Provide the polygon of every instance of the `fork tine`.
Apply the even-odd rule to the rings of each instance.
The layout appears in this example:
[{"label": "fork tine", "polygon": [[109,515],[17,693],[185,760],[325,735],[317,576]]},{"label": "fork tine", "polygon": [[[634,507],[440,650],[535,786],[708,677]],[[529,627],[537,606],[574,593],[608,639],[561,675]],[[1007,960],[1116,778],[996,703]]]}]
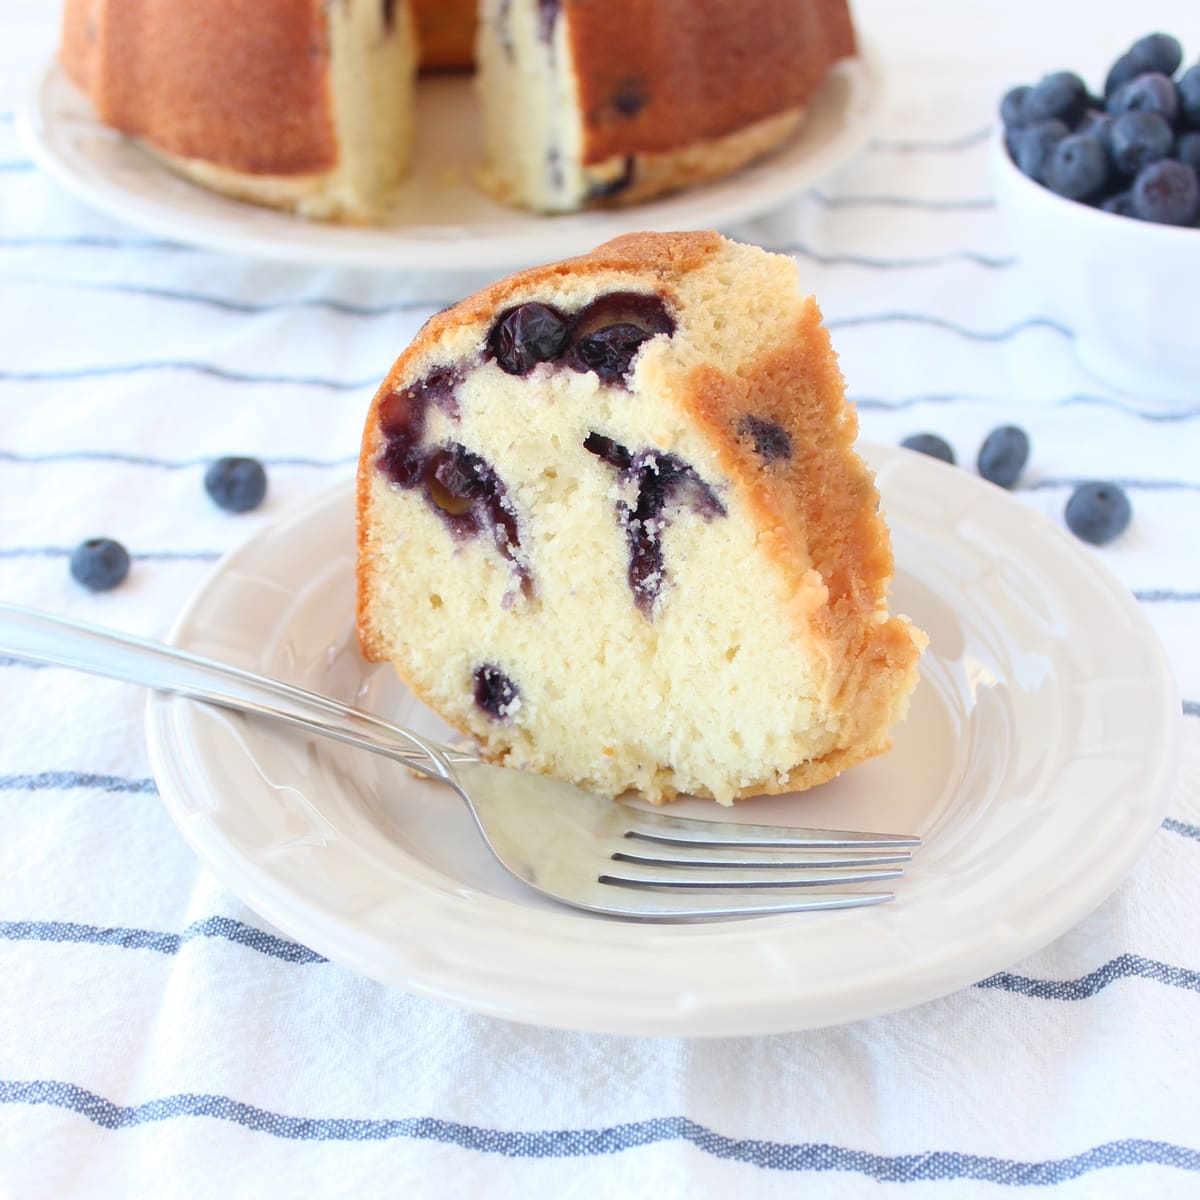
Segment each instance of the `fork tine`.
[{"label": "fork tine", "polygon": [[921,839],[917,835],[818,829],[735,823],[678,817],[626,807],[624,837],[656,842],[680,843],[701,846],[757,846],[775,848],[890,848],[921,845]]},{"label": "fork tine", "polygon": [[680,889],[669,892],[651,892],[638,888],[605,887],[605,900],[597,901],[593,911],[609,913],[618,917],[634,917],[652,920],[693,920],[697,918],[740,917],[766,917],[773,913],[814,912],[836,908],[861,908],[884,904],[895,899],[895,892],[753,892],[690,892]]},{"label": "fork tine", "polygon": [[667,892],[615,887],[606,887],[594,903],[583,902],[580,906],[611,915],[662,921],[758,916],[822,910],[846,909],[884,904],[896,898],[894,892],[788,893],[756,892],[752,894],[677,890]]},{"label": "fork tine", "polygon": [[716,872],[688,865],[653,866],[639,864],[624,872],[618,868],[599,876],[600,883],[637,888],[740,889],[830,886],[877,882],[899,878],[903,872],[899,867],[874,870],[842,870],[814,872],[808,870],[759,868],[744,870],[721,867]]},{"label": "fork tine", "polygon": [[[823,869],[857,867],[871,867],[910,862],[914,854],[911,850],[832,854],[805,856],[794,854],[785,857],[761,847],[651,843],[644,851],[626,841],[614,843],[619,847],[630,845],[629,849],[617,848],[611,855],[612,860],[624,863],[660,866],[685,866],[721,869],[761,869],[774,868]],[[757,854],[767,854],[769,857],[753,857]]]}]

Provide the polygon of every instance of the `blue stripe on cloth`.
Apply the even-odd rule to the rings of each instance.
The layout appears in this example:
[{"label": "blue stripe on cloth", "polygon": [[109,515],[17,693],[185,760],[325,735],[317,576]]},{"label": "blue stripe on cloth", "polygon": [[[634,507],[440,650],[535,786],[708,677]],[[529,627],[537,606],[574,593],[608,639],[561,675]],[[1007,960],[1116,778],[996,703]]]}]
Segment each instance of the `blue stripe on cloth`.
[{"label": "blue stripe on cloth", "polygon": [[0,775],[0,791],[27,791],[86,789],[117,793],[136,793],[157,794],[156,784],[152,778],[130,778],[105,774],[71,771],[47,771],[39,773]]},{"label": "blue stripe on cloth", "polygon": [[[199,937],[224,938],[292,962],[322,962],[327,961],[307,948],[228,918],[212,917],[192,923],[180,933],[130,928],[110,928],[60,921],[0,921],[0,938],[15,941],[75,942],[157,950],[167,954],[176,954],[185,943]],[[1003,990],[1035,998],[1074,1001],[1092,997],[1117,980],[1136,976],[1170,986],[1200,991],[1200,971],[1125,953],[1078,979],[1046,980],[1000,972],[974,985],[979,988]],[[0,790],[37,790],[76,788],[92,788],[105,791],[158,793],[154,781],[70,772],[49,772],[36,775],[0,777]],[[1200,841],[1200,828],[1169,817],[1162,822],[1163,829]]]},{"label": "blue stripe on cloth", "polygon": [[[1129,491],[1171,491],[1175,490],[1200,491],[1200,482],[1181,480],[1124,478],[1120,477],[1108,477],[1105,482],[1117,485]],[[1049,490],[1075,488],[1095,477],[1045,477],[1028,483],[1022,482],[1021,490],[1026,491]],[[0,452],[0,459],[4,454]]]},{"label": "blue stripe on cloth", "polygon": [[18,172],[33,171],[35,166],[32,160],[9,160],[7,161],[0,161],[0,172]]},{"label": "blue stripe on cloth", "polygon": [[[155,550],[149,551],[129,552],[132,561],[213,561],[220,557],[221,552],[214,550],[176,551]],[[58,558],[70,557],[74,549],[70,547],[44,546],[0,548],[0,559],[37,558],[35,557]]]},{"label": "blue stripe on cloth", "polygon": [[[131,949],[149,949],[176,955],[185,944],[197,938],[226,939],[281,959],[299,963],[324,962],[328,960],[301,945],[225,917],[209,917],[187,926],[181,933],[126,927],[105,927],[65,921],[0,921],[0,939],[12,941],[34,941],[84,943]],[[1132,954],[1121,954],[1080,978],[1061,980],[1038,979],[1006,972],[997,973],[972,986],[983,989],[1001,990],[1041,999],[1076,1001],[1091,998],[1121,978],[1140,978],[1182,989],[1200,991],[1200,971]],[[1168,818],[1162,828],[1200,840],[1200,828]],[[156,791],[151,780],[148,788],[119,788],[106,790]]]},{"label": "blue stripe on cloth", "polygon": [[913,153],[940,152],[956,152],[970,148],[986,141],[991,135],[991,126],[987,126],[957,137],[944,140],[924,139],[893,139],[873,138],[868,144],[868,149],[877,152]]},{"label": "blue stripe on cloth", "polygon": [[1165,818],[1162,824],[1163,828],[1169,831],[1195,840],[1200,841],[1200,826],[1184,822],[1174,818]]},{"label": "blue stripe on cloth", "polygon": [[1034,329],[1046,329],[1068,338],[1075,337],[1071,330],[1050,318],[1034,317],[1022,320],[1004,329],[990,331],[969,329],[943,318],[920,313],[897,311],[826,320],[825,324],[830,331],[884,324],[903,324],[920,325],[951,333],[968,340],[982,342],[1000,342],[1009,340],[1021,333]]},{"label": "blue stripe on cloth", "polygon": [[[994,257],[968,250],[953,251],[933,256],[889,259],[851,254],[823,254],[800,242],[780,245],[763,245],[764,249],[783,254],[800,255],[826,265],[844,264],[887,269],[904,269],[940,266],[962,261],[974,263],[985,267],[1012,268],[1018,261],[1015,256]],[[67,247],[104,249],[165,250],[191,253],[198,248],[162,239],[137,239],[90,235],[60,236],[28,236],[0,237],[0,248]],[[51,283],[56,281],[39,276],[41,282]],[[432,307],[438,302],[430,301],[427,306]]]},{"label": "blue stripe on cloth", "polygon": [[[147,949],[174,956],[188,943],[199,938],[224,939],[279,959],[299,964],[324,963],[327,959],[302,945],[225,917],[209,917],[188,925],[181,933],[126,927],[106,927],[63,921],[0,921],[0,939],[12,941],[33,941],[100,945],[128,949]],[[999,972],[972,986],[982,989],[1005,991],[1035,999],[1074,1001],[1090,999],[1113,983],[1126,978],[1141,978],[1180,989],[1200,991],[1200,971],[1125,953],[1077,979],[1050,980]],[[1200,838],[1200,829],[1169,821],[1163,827],[1178,824],[1186,835]]]},{"label": "blue stripe on cloth", "polygon": [[[125,465],[152,467],[173,470],[209,466],[215,459],[211,456],[177,459],[170,459],[112,451],[65,451],[31,454],[0,450],[0,461],[36,465],[86,461],[119,463]],[[327,459],[298,456],[262,456],[258,459],[264,466],[329,468],[349,465],[358,461],[356,454]]]},{"label": "blue stripe on cloth", "polygon": [[833,209],[857,207],[890,207],[915,209],[932,212],[981,210],[995,208],[995,200],[992,196],[981,197],[938,199],[897,195],[830,195],[814,189],[804,193],[822,206]]},{"label": "blue stripe on cloth", "polygon": [[1173,965],[1131,954],[1122,954],[1082,977],[1068,980],[1044,980],[1003,972],[995,974],[975,984],[977,988],[1003,990],[1035,998],[1070,1001],[1090,998],[1118,980],[1126,978],[1143,978],[1171,986],[1200,992],[1200,971]]},{"label": "blue stripe on cloth", "polygon": [[34,282],[49,286],[92,291],[115,292],[205,305],[241,314],[261,314],[284,311],[310,309],[329,310],[344,315],[359,317],[375,317],[408,312],[435,311],[447,307],[447,302],[426,300],[398,302],[369,306],[332,299],[318,298],[258,303],[246,302],[208,294],[116,281],[94,281],[23,275],[11,276],[6,277],[23,283]]},{"label": "blue stripe on cloth", "polygon": [[[851,396],[847,397],[858,407],[865,410],[898,411],[924,404],[947,405],[960,403],[977,404],[1009,409],[1011,405],[1011,397],[992,396],[961,393],[921,393],[912,396],[889,399],[866,396]],[[1111,397],[1087,394],[1073,394],[1047,400],[1048,404],[1055,407],[1086,405],[1113,408],[1139,419],[1154,422],[1167,422],[1184,421],[1200,417],[1200,406],[1170,410],[1146,410]]]},{"label": "blue stripe on cloth", "polygon": [[212,916],[192,923],[179,934],[137,928],[107,927],[57,921],[0,921],[0,939],[15,941],[31,941],[90,944],[152,950],[165,955],[176,955],[186,943],[199,939],[222,939],[242,945],[268,956],[299,964],[323,963],[329,961],[302,945],[230,918]]},{"label": "blue stripe on cloth", "polygon": [[1136,590],[1132,593],[1139,602],[1148,603],[1194,603],[1200,600],[1200,592],[1187,592],[1168,589],[1151,589],[1138,591]]},{"label": "blue stripe on cloth", "polygon": [[1172,1143],[1146,1139],[1119,1139],[1062,1158],[1031,1161],[934,1150],[909,1155],[883,1155],[825,1143],[790,1143],[725,1136],[685,1117],[660,1117],[596,1128],[529,1130],[486,1128],[433,1117],[379,1118],[303,1118],[270,1111],[222,1095],[180,1093],[125,1107],[79,1086],[58,1080],[0,1080],[0,1103],[50,1105],[77,1113],[105,1129],[129,1128],[189,1116],[201,1116],[232,1123],[282,1139],[302,1141],[371,1142],[399,1139],[429,1141],[512,1158],[593,1158],[662,1143],[685,1142],[712,1156],[770,1170],[857,1173],[881,1182],[909,1182],[971,1179],[1009,1186],[1043,1186],[1061,1183],[1107,1168],[1160,1164],[1187,1171],[1200,1171],[1200,1151]]},{"label": "blue stripe on cloth", "polygon": [[1187,716],[1200,716],[1200,701],[1184,699],[1182,702],[1183,713]]},{"label": "blue stripe on cloth", "polygon": [[0,238],[0,249],[9,248],[59,247],[147,250],[151,249],[177,251],[184,253],[195,253],[199,251],[199,247],[164,239],[129,238],[93,235],[19,235]]},{"label": "blue stripe on cloth", "polygon": [[99,366],[43,370],[0,370],[0,382],[26,382],[67,381],[157,371],[182,371],[204,375],[229,382],[263,385],[305,386],[337,391],[352,391],[376,387],[385,370],[378,375],[356,381],[335,380],[316,376],[291,376],[279,374],[260,374],[233,370],[206,363],[183,360],[164,360]]},{"label": "blue stripe on cloth", "polygon": [[1014,267],[1018,261],[1015,256],[1001,257],[988,256],[967,250],[949,252],[944,254],[920,257],[902,258],[882,258],[852,254],[823,254],[802,243],[789,243],[781,245],[771,245],[762,247],[775,253],[805,258],[825,266],[848,265],[872,269],[897,270],[938,267],[964,262],[988,268],[1007,269]]}]

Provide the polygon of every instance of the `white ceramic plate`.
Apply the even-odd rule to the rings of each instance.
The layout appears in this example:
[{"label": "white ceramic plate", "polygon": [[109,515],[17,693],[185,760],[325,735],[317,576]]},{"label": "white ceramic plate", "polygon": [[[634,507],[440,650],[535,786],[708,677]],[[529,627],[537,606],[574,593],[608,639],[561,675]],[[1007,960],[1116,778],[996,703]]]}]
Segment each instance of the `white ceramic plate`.
[{"label": "white ceramic plate", "polygon": [[878,58],[869,53],[839,66],[816,98],[801,133],[777,153],[727,179],[632,207],[547,218],[509,210],[486,197],[470,181],[478,157],[479,133],[469,77],[443,76],[421,80],[419,130],[413,170],[385,224],[370,229],[317,223],[224,198],[179,178],[131,141],[97,123],[89,103],[54,62],[39,76],[18,118],[18,127],[34,159],[67,190],[104,212],[165,237],[218,250],[310,264],[380,269],[499,270],[584,252],[605,240],[629,231],[722,227],[766,212],[841,166],[864,145],[882,105],[882,80]]},{"label": "white ceramic plate", "polygon": [[[1133,599],[1084,546],[991,484],[909,451],[866,446],[879,479],[898,559],[894,603],[931,634],[920,685],[891,752],[807,793],[750,801],[731,812],[692,800],[681,808],[707,816],[920,833],[926,840],[888,906],[688,925],[657,925],[606,919],[558,906],[515,884],[491,859],[454,795],[374,755],[176,698],[155,695],[148,711],[148,744],[163,800],[186,839],[232,891],[278,928],[329,958],[385,983],[492,1015],[551,1026],[633,1034],[720,1035],[769,1033],[828,1025],[901,1009],[969,985],[1046,944],[1082,918],[1116,888],[1162,819],[1178,748],[1180,705],[1161,649]],[[348,480],[225,558],[189,604],[172,634],[176,644],[349,700],[435,735],[443,730],[386,669],[363,663],[353,637],[353,496]]]}]

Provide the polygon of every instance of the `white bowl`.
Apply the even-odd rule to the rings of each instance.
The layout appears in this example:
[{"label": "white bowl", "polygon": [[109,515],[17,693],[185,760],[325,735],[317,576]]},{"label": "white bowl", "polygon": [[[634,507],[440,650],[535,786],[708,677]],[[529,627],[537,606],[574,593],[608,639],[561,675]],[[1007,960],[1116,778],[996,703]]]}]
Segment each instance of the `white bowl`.
[{"label": "white bowl", "polygon": [[1085,369],[1104,383],[1152,403],[1171,405],[1200,398],[1200,229],[1158,225],[1109,213],[1059,196],[1023,175],[1009,157],[1001,129],[991,145],[991,165],[998,210],[1016,249],[1022,269],[1054,316],[1074,331],[1076,352]]}]

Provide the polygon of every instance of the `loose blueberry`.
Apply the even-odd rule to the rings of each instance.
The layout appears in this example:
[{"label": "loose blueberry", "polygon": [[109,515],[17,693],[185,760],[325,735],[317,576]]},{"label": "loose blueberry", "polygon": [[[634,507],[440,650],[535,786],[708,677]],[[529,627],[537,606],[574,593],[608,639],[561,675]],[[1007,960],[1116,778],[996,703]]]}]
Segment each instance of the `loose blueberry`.
[{"label": "loose blueberry", "polygon": [[1048,119],[1013,133],[1014,159],[1022,173],[1039,183],[1044,183],[1046,166],[1055,148],[1070,132],[1068,126],[1059,119]]},{"label": "loose blueberry", "polygon": [[1108,177],[1108,161],[1106,152],[1099,139],[1088,135],[1072,134],[1059,141],[1053,150],[1045,167],[1045,183],[1052,191],[1066,198],[1076,200],[1089,200],[1101,193]]},{"label": "loose blueberry", "polygon": [[475,669],[473,673],[475,704],[493,720],[504,720],[517,711],[520,703],[520,692],[516,685],[506,674],[493,664],[483,664]]},{"label": "loose blueberry", "polygon": [[1171,126],[1160,114],[1146,111],[1131,111],[1114,118],[1108,130],[1108,145],[1112,164],[1123,174],[1132,176],[1151,163],[1170,156],[1174,145],[1174,136]]},{"label": "loose blueberry", "polygon": [[1132,218],[1136,218],[1133,206],[1133,194],[1131,189],[1127,189],[1104,198],[1099,204],[1099,208],[1106,212]]},{"label": "loose blueberry", "polygon": [[778,423],[761,418],[752,414],[747,414],[738,424],[738,433],[752,441],[756,453],[767,463],[771,463],[790,459],[793,453],[792,440],[787,431]]},{"label": "loose blueberry", "polygon": [[1105,144],[1114,117],[1102,108],[1094,107],[1089,109],[1073,131],[1080,134],[1086,134],[1095,137]]},{"label": "loose blueberry", "polygon": [[122,583],[127,576],[130,568],[130,556],[122,544],[110,538],[91,538],[79,544],[71,554],[69,564],[71,576],[79,583],[90,591],[97,592],[110,590]]},{"label": "loose blueberry", "polygon": [[534,302],[529,302],[508,310],[497,320],[488,337],[488,351],[503,371],[510,375],[521,376],[526,374],[538,364],[556,359],[561,355],[568,342],[569,332],[568,321],[558,312],[549,306]]},{"label": "loose blueberry", "polygon": [[1177,140],[1175,157],[1182,163],[1191,167],[1200,174],[1200,131],[1192,131],[1182,134]]},{"label": "loose blueberry", "polygon": [[1177,83],[1177,91],[1183,123],[1193,129],[1200,129],[1200,62],[1190,68],[1181,75]]},{"label": "loose blueberry", "polygon": [[1133,60],[1141,66],[1142,71],[1160,73],[1168,77],[1173,75],[1182,61],[1182,48],[1180,42],[1173,36],[1160,32],[1146,35],[1135,42],[1128,53]]},{"label": "loose blueberry", "polygon": [[1026,96],[1023,107],[1026,120],[1030,124],[1049,119],[1059,119],[1072,128],[1080,120],[1087,108],[1089,99],[1086,87],[1081,78],[1073,72],[1061,71],[1046,75]]},{"label": "loose blueberry", "polygon": [[930,433],[917,433],[907,437],[901,442],[902,446],[952,465],[956,462],[955,454],[951,446],[940,436]]},{"label": "loose blueberry", "polygon": [[1132,514],[1131,504],[1124,490],[1114,483],[1089,482],[1079,486],[1070,497],[1065,510],[1065,520],[1072,532],[1081,539],[1095,545],[1107,544],[1121,534],[1129,525]]},{"label": "loose blueberry", "polygon": [[1012,488],[1017,481],[1028,460],[1030,449],[1029,437],[1024,430],[1015,426],[1007,425],[996,428],[988,434],[982,445],[977,458],[977,468],[982,477],[1004,488]]},{"label": "loose blueberry", "polygon": [[261,462],[254,458],[244,457],[222,457],[211,464],[207,470],[204,479],[205,488],[211,498],[221,508],[232,513],[243,513],[257,508],[265,497],[267,486],[266,472]]},{"label": "loose blueberry", "polygon": [[1139,59],[1130,53],[1126,53],[1116,60],[1111,67],[1107,75],[1104,88],[1104,94],[1106,99],[1114,94],[1122,85],[1143,73],[1147,69]]},{"label": "loose blueberry", "polygon": [[1025,104],[1028,96],[1032,89],[1027,85],[1019,85],[1009,90],[1001,100],[1000,113],[1003,124],[1008,131],[1023,128],[1028,122],[1025,113]]},{"label": "loose blueberry", "polygon": [[1138,112],[1157,113],[1170,125],[1174,124],[1178,113],[1179,103],[1175,85],[1167,76],[1156,73],[1144,73],[1120,86],[1107,100],[1107,109],[1112,114],[1118,116],[1124,113]]},{"label": "loose blueberry", "polygon": [[1104,89],[1106,97],[1111,96],[1121,85],[1146,72],[1154,72],[1169,76],[1173,75],[1182,60],[1182,47],[1175,37],[1161,33],[1153,33],[1137,40],[1127,52],[1118,58],[1109,70]]},{"label": "loose blueberry", "polygon": [[1193,167],[1171,159],[1165,159],[1148,165],[1136,178],[1133,187],[1133,206],[1135,215],[1146,221],[1177,226],[1193,225],[1200,216],[1200,178]]}]

